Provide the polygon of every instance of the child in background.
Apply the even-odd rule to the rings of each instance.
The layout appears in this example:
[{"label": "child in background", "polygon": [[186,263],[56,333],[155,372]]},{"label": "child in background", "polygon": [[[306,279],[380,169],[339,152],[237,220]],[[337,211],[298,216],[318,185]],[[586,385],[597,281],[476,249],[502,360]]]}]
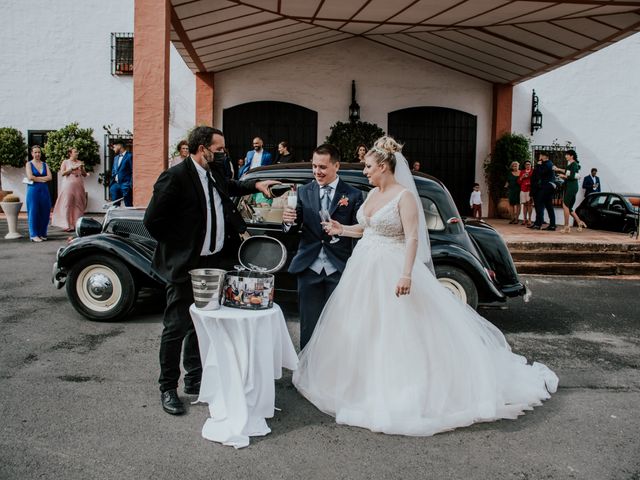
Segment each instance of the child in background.
[{"label": "child in background", "polygon": [[482,202],[481,197],[480,186],[478,183],[474,183],[473,188],[470,199],[470,205],[472,209],[472,214],[473,218],[481,219],[482,215]]}]

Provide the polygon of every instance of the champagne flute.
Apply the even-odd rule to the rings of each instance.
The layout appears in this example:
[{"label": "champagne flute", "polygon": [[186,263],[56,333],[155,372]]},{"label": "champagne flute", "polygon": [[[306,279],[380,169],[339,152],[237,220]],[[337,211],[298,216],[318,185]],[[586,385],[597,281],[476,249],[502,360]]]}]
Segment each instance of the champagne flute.
[{"label": "champagne flute", "polygon": [[[321,209],[319,212],[320,217],[323,224],[328,223],[330,224],[331,220],[331,216],[329,211],[325,209]],[[333,244],[334,243],[338,242],[340,240],[339,236],[332,235],[329,243]]]},{"label": "champagne flute", "polygon": [[[295,189],[291,189],[288,194],[287,199],[287,206],[295,210],[297,206],[297,192]],[[295,225],[295,222],[293,222],[292,225]]]}]

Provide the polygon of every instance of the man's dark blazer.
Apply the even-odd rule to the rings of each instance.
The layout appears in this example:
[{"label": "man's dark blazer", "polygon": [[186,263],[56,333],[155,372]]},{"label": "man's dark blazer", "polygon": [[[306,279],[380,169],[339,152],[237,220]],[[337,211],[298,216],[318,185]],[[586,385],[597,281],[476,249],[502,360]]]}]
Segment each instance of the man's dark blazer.
[{"label": "man's dark blazer", "polygon": [[[207,204],[203,187],[192,159],[188,158],[179,164],[163,172],[155,183],[153,195],[146,210],[143,223],[152,237],[158,241],[151,268],[169,283],[189,281],[188,271],[197,267],[206,233]],[[246,231],[246,224],[228,195],[237,196],[256,192],[255,181],[240,182],[226,179],[223,173],[214,170],[213,174],[216,184],[216,188],[222,200],[225,222],[225,232],[223,257],[228,257],[230,262],[235,261],[240,240],[239,234]],[[216,223],[215,211],[211,222]]]},{"label": "man's dark blazer", "polygon": [[[592,193],[597,193],[601,191],[601,186],[599,177],[596,176],[595,178],[590,175],[583,178],[582,188],[585,189],[585,195]],[[595,189],[592,187],[596,184],[598,184]]]},{"label": "man's dark blazer", "polygon": [[118,184],[123,185],[130,185],[132,182],[132,154],[126,150],[116,168],[112,170],[111,175],[112,182],[116,184],[115,180],[116,174],[118,177]]},{"label": "man's dark blazer", "polygon": [[[297,215],[296,224],[291,227],[290,232],[294,232],[301,228],[301,237],[297,253],[292,260],[288,272],[295,274],[300,273],[310,266],[317,258],[323,245],[326,255],[339,272],[343,271],[347,261],[353,250],[354,240],[348,237],[340,237],[340,241],[333,244],[329,243],[331,237],[324,232],[319,215],[320,208],[320,187],[315,180],[310,183],[302,186],[298,190],[296,213]],[[363,201],[363,196],[361,191],[340,180],[336,186],[330,210],[331,218],[345,225],[352,225],[357,223],[356,214]]]}]

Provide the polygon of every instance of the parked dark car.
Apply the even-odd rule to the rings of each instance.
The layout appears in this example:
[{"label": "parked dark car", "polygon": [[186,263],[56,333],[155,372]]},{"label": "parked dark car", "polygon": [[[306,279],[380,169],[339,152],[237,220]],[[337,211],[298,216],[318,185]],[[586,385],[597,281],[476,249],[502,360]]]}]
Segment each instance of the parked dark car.
[{"label": "parked dark car", "polygon": [[[586,224],[588,228],[592,229],[605,230],[626,233],[631,233],[636,232],[638,228],[639,210],[636,202],[640,201],[640,194],[627,194],[607,192],[601,192],[599,193],[592,193],[587,196],[576,209],[576,213]],[[631,204],[632,200],[636,205]]]},{"label": "parked dark car", "polygon": [[[151,272],[150,266],[155,243],[142,224],[144,210],[119,208],[107,211],[102,224],[90,218],[82,218],[77,225],[78,238],[58,251],[53,271],[53,282],[59,289],[65,284],[69,300],[77,311],[92,320],[114,320],[122,318],[133,308],[139,290],[143,287],[161,288],[163,282]],[[522,295],[527,291],[519,279],[511,256],[504,241],[497,231],[485,222],[461,218],[450,194],[439,180],[421,173],[415,173],[414,177],[423,204],[437,278],[452,292],[475,309],[479,303],[504,302],[509,297]],[[288,252],[288,260],[284,267],[276,276],[277,298],[295,298],[296,278],[287,273],[288,264],[298,248],[298,234],[287,234],[282,231],[281,224],[285,197],[268,201],[253,194],[235,200],[246,221],[250,235],[269,235],[283,242]],[[312,180],[312,173],[309,162],[262,167],[252,170],[243,179],[276,179],[285,183],[301,185]],[[340,178],[362,191],[365,197],[372,188],[362,173],[362,164],[345,164],[340,167]]]}]

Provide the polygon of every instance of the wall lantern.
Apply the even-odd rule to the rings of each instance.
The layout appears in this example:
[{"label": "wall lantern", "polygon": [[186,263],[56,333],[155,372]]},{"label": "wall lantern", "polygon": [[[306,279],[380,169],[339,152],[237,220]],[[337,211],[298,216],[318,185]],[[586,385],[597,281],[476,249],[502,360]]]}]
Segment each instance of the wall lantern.
[{"label": "wall lantern", "polygon": [[541,112],[540,112],[538,108],[539,100],[538,96],[535,94],[535,90],[533,90],[532,95],[532,99],[531,122],[531,135],[533,135],[535,131],[542,128],[542,120],[543,116]]},{"label": "wall lantern", "polygon": [[349,107],[349,120],[352,122],[357,122],[360,118],[360,107],[356,100],[356,91],[355,80],[352,80],[352,99],[351,103]]}]

